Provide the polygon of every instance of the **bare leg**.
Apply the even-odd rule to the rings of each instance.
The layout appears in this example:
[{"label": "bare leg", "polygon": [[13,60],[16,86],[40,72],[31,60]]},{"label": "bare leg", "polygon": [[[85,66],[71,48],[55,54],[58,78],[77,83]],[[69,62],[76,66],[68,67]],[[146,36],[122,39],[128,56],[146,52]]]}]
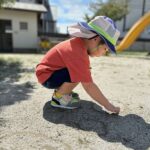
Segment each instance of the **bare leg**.
[{"label": "bare leg", "polygon": [[72,90],[80,83],[70,83],[66,82],[64,83],[58,88],[57,92],[59,92],[61,94],[68,94],[72,92]]}]

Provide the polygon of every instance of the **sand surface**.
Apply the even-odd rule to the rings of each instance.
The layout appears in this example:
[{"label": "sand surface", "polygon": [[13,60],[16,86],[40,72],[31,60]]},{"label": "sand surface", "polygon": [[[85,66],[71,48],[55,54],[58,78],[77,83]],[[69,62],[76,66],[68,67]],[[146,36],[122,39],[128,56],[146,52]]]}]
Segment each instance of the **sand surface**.
[{"label": "sand surface", "polygon": [[100,88],[103,93],[112,103],[121,107],[121,112],[119,116],[111,115],[104,112],[86,93],[80,84],[75,90],[81,96],[81,108],[71,111],[55,109],[51,108],[49,104],[53,91],[44,88],[36,82],[36,79],[34,75],[34,68],[42,57],[42,55],[1,55],[0,58],[10,59],[15,59],[22,64],[7,64],[7,66],[1,69],[0,92],[0,150],[127,150],[131,149],[138,150],[150,150],[150,58],[145,58],[107,57],[96,58],[91,60],[91,63],[93,78],[95,82]]}]

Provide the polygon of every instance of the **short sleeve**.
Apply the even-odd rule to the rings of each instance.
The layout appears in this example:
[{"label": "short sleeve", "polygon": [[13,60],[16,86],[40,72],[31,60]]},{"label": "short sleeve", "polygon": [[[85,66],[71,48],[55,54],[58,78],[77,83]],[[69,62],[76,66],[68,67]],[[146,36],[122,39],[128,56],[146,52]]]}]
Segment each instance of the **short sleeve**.
[{"label": "short sleeve", "polygon": [[87,49],[85,48],[83,40],[79,38],[75,38],[71,39],[67,42],[63,43],[57,47],[57,50],[61,58],[69,72],[70,76],[72,82],[92,82],[92,79],[90,69],[90,64],[89,57],[87,53]]}]

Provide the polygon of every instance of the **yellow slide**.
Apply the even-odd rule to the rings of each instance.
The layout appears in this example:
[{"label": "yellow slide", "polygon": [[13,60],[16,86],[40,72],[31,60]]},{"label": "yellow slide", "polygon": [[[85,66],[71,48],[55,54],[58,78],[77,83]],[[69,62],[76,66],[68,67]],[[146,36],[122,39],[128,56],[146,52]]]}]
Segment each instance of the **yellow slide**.
[{"label": "yellow slide", "polygon": [[136,39],[139,35],[150,23],[150,12],[147,13],[136,22],[132,27],[124,38],[117,47],[116,46],[117,51],[123,51],[123,50],[128,48]]}]

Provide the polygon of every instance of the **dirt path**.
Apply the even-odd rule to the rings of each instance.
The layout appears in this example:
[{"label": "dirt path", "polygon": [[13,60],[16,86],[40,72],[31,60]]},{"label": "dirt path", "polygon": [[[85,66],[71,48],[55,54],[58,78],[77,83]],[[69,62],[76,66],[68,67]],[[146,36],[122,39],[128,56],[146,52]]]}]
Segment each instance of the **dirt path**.
[{"label": "dirt path", "polygon": [[[121,106],[121,112],[119,116],[110,115],[101,110],[98,106],[84,91],[80,84],[75,90],[79,93],[82,100],[80,109],[72,111],[65,111],[51,108],[48,101],[51,97],[52,91],[45,89],[37,83],[34,74],[34,68],[42,56],[40,55],[0,55],[0,83],[0,150],[78,150],[127,150],[131,149],[138,150],[150,150],[150,69],[150,59],[143,58],[137,59],[138,58],[115,57],[104,57],[97,59],[92,59],[92,72],[94,80],[101,88],[106,97],[115,104]],[[6,58],[2,60],[1,58]]]}]

